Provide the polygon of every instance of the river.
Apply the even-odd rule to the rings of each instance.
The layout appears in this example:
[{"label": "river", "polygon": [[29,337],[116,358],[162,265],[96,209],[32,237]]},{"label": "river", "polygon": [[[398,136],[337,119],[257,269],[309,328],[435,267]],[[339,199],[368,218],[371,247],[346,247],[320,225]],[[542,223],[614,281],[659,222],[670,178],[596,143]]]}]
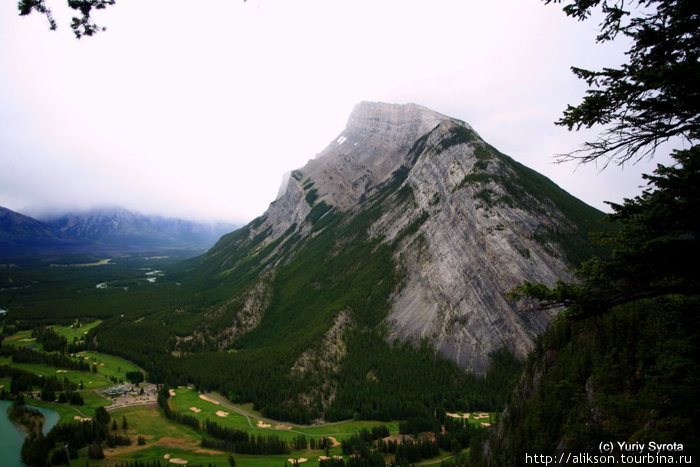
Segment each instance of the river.
[{"label": "river", "polygon": [[[11,401],[0,400],[0,457],[3,467],[27,467],[21,461],[21,447],[25,437],[25,432],[11,422],[8,418],[7,411],[12,403]],[[59,414],[52,410],[38,407],[34,407],[44,414],[44,418],[43,433],[46,434],[56,425],[59,419]]]}]

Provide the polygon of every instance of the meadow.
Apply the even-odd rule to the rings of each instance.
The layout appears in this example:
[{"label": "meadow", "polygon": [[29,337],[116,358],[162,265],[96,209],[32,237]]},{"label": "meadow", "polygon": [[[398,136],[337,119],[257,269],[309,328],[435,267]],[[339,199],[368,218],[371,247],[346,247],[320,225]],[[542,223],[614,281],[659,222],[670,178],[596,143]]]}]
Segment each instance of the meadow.
[{"label": "meadow", "polygon": [[[188,388],[174,388],[175,395],[169,398],[170,407],[179,412],[194,416],[201,421],[210,420],[222,426],[248,431],[254,434],[276,435],[285,440],[291,440],[300,434],[315,438],[349,436],[363,429],[370,429],[378,425],[386,425],[392,434],[398,433],[399,421],[386,422],[363,420],[350,420],[319,425],[300,425],[277,421],[262,417],[259,413],[252,410],[249,405],[232,404],[217,393],[206,394],[207,399],[213,399],[219,403],[214,403],[208,400],[202,399],[196,390]],[[227,416],[217,415],[217,412],[226,412]],[[191,407],[201,410],[200,412],[191,411]]]},{"label": "meadow", "polygon": [[[104,449],[106,458],[101,461],[89,460],[90,465],[114,465],[115,463],[133,461],[160,461],[166,464],[169,459],[185,459],[190,464],[217,465],[229,465],[228,458],[230,453],[226,452],[202,448],[200,443],[203,435],[189,427],[172,422],[164,418],[160,410],[153,407],[138,406],[111,411],[112,416],[120,424],[124,416],[129,426],[126,434],[135,439],[140,435],[145,438],[145,445],[139,445],[134,442],[131,446]],[[288,459],[308,458],[310,465],[318,465],[313,461],[325,454],[325,450],[294,450],[290,454],[280,455],[252,455],[234,454],[237,465],[255,467],[283,466]],[[340,447],[331,449],[331,455],[341,455]],[[77,463],[80,465],[89,459],[83,454]]]}]

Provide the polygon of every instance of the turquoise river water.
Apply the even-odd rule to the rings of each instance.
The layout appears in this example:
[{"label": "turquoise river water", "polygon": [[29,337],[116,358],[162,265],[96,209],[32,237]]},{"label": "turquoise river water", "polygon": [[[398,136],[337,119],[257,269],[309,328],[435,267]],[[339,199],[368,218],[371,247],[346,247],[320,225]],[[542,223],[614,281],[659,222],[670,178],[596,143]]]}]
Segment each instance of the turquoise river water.
[{"label": "turquoise river water", "polygon": [[[21,461],[21,447],[25,437],[25,433],[19,428],[9,421],[7,411],[12,402],[8,401],[0,400],[0,462],[3,467],[26,467]],[[59,414],[53,410],[42,408],[34,407],[43,413],[44,417],[43,431],[45,435],[59,421]]]}]

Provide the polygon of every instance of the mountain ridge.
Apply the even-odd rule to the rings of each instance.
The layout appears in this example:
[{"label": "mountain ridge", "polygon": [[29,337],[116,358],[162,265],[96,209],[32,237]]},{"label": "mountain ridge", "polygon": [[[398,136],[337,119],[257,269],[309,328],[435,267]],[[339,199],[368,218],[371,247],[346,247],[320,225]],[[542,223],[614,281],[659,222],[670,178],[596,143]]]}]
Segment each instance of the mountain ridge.
[{"label": "mountain ridge", "polygon": [[138,251],[146,249],[185,248],[202,250],[212,245],[225,233],[235,228],[234,224],[218,223],[203,223],[159,216],[149,216],[137,213],[118,206],[112,206],[45,216],[40,220],[0,207],[0,254],[8,258],[17,258],[41,255],[84,253],[100,253],[124,251]]},{"label": "mountain ridge", "polygon": [[206,254],[186,260],[167,274],[179,283],[175,296],[168,292],[153,312],[138,319],[116,317],[103,322],[92,337],[98,349],[138,362],[157,380],[173,385],[191,384],[203,390],[216,390],[235,402],[251,402],[265,417],[306,423],[353,418],[389,420],[431,416],[448,411],[497,410],[504,403],[504,390],[525,354],[533,348],[535,336],[549,325],[552,313],[539,310],[534,303],[514,304],[506,295],[524,280],[553,284],[589,254],[588,233],[597,228],[604,214],[566,193],[554,183],[489,146],[469,125],[418,106],[362,103],[351,116],[349,126],[309,163],[290,173],[283,191],[260,217],[221,238]]},{"label": "mountain ridge", "polygon": [[[265,213],[246,227],[247,237],[238,236],[232,244],[224,237],[202,260],[213,264],[227,252],[244,261],[246,248],[252,256],[266,250],[271,271],[286,261],[283,251],[292,243],[319,234],[323,221],[337,215],[356,216],[371,205],[370,200],[393,183],[380,215],[367,229],[367,237],[391,246],[398,269],[402,270],[404,285],[391,293],[391,309],[386,320],[389,331],[386,339],[419,342],[426,340],[444,356],[457,362],[462,368],[483,373],[488,365],[488,355],[504,347],[523,359],[532,347],[534,336],[544,331],[551,316],[531,308],[525,312],[507,301],[506,293],[524,280],[549,283],[563,277],[571,277],[566,253],[555,237],[570,237],[571,232],[590,227],[603,214],[570,196],[546,178],[503,155],[483,141],[468,124],[414,104],[362,103],[355,107],[346,127],[325,149],[303,167],[291,172],[283,194],[273,201]],[[579,226],[558,209],[557,203],[573,206],[584,212],[585,222]],[[219,271],[236,271],[234,259],[220,261]],[[544,192],[558,198],[537,200]],[[525,192],[537,184],[537,194]],[[583,242],[588,231],[577,237]]]}]

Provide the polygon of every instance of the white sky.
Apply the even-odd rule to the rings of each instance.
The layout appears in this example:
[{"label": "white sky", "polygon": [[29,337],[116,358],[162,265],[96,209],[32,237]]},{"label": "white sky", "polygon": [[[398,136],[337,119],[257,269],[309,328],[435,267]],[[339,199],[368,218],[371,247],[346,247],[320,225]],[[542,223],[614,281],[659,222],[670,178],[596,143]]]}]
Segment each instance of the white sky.
[{"label": "white sky", "polygon": [[545,6],[540,0],[251,0],[245,3],[241,0],[121,0],[95,17],[108,31],[76,41],[68,25],[64,0],[48,0],[59,22],[59,32],[50,32],[43,16],[18,17],[14,0],[0,4],[0,205],[21,212],[29,208],[117,204],[136,211],[192,218],[243,222],[262,214],[276,194],[284,172],[303,166],[341,132],[353,105],[362,100],[420,104],[469,123],[485,140],[506,154],[552,178],[560,186],[600,209],[604,200],[616,201],[639,194],[642,174],[667,158],[621,168],[553,164],[553,155],[575,149],[586,136],[553,125],[567,104],[577,104],[586,87],[568,71],[571,65],[596,69],[621,63],[623,44],[595,45],[596,21],[578,22],[565,16],[558,5]]}]

